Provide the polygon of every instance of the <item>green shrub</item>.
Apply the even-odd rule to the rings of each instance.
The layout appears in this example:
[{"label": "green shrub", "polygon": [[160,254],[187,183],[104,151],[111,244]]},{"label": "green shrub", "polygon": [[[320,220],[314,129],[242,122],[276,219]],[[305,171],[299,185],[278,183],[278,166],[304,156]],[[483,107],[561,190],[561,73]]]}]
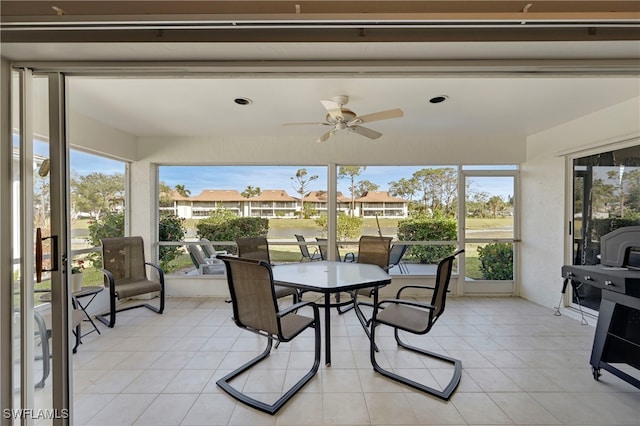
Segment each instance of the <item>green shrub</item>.
[{"label": "green shrub", "polygon": [[[88,227],[89,235],[88,242],[94,246],[100,246],[100,238],[119,237],[124,236],[124,212],[106,212],[101,218],[89,223]],[[183,225],[184,220],[172,214],[163,214],[159,221],[159,237],[160,241],[181,241],[186,233],[186,230]],[[159,259],[161,268],[166,272],[172,272],[168,269],[170,262],[180,256],[182,249],[178,246],[161,246],[159,252]],[[93,252],[87,255],[87,259],[91,261],[94,267],[98,268],[102,268],[102,262],[101,253]]]},{"label": "green shrub", "polygon": [[[363,218],[342,214],[337,215],[337,233],[336,237],[338,241],[354,240],[359,237],[364,220]],[[316,218],[315,223],[322,228],[322,232],[326,235],[328,230],[327,225],[327,217],[325,213]]]},{"label": "green shrub", "polygon": [[602,236],[607,234],[615,230],[623,227],[634,226],[638,226],[640,222],[637,218],[605,218],[601,219],[593,219],[593,238],[598,241]]},{"label": "green shrub", "polygon": [[[239,217],[230,212],[222,210],[218,210],[209,217],[201,220],[196,224],[197,234],[200,238],[204,237],[212,241],[233,241],[238,238],[245,237],[250,237],[267,236],[269,225],[268,219],[257,217]],[[227,246],[221,247],[215,246],[216,250],[229,250]]]},{"label": "green shrub", "polygon": [[513,280],[513,249],[511,243],[493,243],[477,248],[483,279],[488,280]]},{"label": "green shrub", "polygon": [[[110,211],[105,213],[102,217],[89,223],[88,227],[89,235],[88,242],[93,246],[101,246],[100,238],[119,237],[124,236],[124,212],[112,212]],[[91,261],[94,267],[98,268],[102,268],[102,258],[100,253],[96,252],[92,252],[87,255],[87,259]]]},{"label": "green shrub", "polygon": [[[161,215],[159,222],[159,241],[182,241],[186,232],[183,219],[173,214],[166,213]],[[182,252],[182,248],[179,246],[160,246],[159,251],[160,267],[166,272],[170,272],[169,263],[181,256]]]},{"label": "green shrub", "polygon": [[[398,221],[398,240],[409,241],[445,241],[457,239],[457,222],[455,218],[436,215],[432,217],[424,215]],[[407,252],[407,256],[415,258],[422,264],[429,264],[436,263],[441,259],[453,253],[457,245],[423,246],[415,246],[411,245]]]}]

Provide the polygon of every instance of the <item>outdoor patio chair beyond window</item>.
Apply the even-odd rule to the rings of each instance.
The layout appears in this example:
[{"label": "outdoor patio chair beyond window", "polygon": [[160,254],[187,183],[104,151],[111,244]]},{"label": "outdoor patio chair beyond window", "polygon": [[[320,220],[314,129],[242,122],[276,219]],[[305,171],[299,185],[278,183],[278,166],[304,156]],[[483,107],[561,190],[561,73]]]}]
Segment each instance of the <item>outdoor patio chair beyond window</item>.
[{"label": "outdoor patio chair beyond window", "polygon": [[407,244],[393,244],[390,251],[389,258],[389,264],[387,270],[389,270],[397,265],[401,275],[408,271],[407,266],[402,263],[402,259],[409,247]]},{"label": "outdoor patio chair beyond window", "polygon": [[204,246],[203,248],[195,244],[190,244],[186,246],[192,262],[200,274],[204,275],[223,274],[224,272],[222,263],[220,262],[216,264],[208,262],[203,251]]},{"label": "outdoor patio chair beyond window", "polygon": [[[225,263],[233,310],[233,319],[238,327],[265,337],[267,345],[264,351],[259,355],[217,381],[217,385],[234,398],[250,406],[273,415],[315,375],[319,367],[321,344],[320,332],[319,309],[313,302],[301,302],[280,310],[274,288],[271,266],[267,262],[226,256],[219,257]],[[305,374],[272,404],[255,399],[259,391],[253,391],[240,379],[238,386],[242,391],[232,385],[233,380],[269,356],[274,339],[277,343],[290,341],[310,327],[314,329],[314,358],[310,370]],[[308,307],[312,309],[313,317],[301,315],[299,311]],[[301,373],[296,370],[286,374],[295,377]]]},{"label": "outdoor patio chair beyond window", "polygon": [[216,252],[215,248],[211,243],[209,239],[203,237],[199,240],[203,243],[200,247],[206,258],[212,258],[216,256]]},{"label": "outdoor patio chair beyond window", "polygon": [[[450,281],[453,263],[456,256],[465,250],[461,250],[443,259],[438,265],[435,287],[428,286],[410,285],[401,287],[398,291],[395,299],[383,300],[376,305],[371,323],[371,334],[370,357],[374,370],[383,375],[412,387],[443,399],[448,400],[460,382],[462,366],[461,361],[420,348],[408,344],[401,339],[400,331],[421,335],[428,333],[436,322],[444,312],[447,293]],[[394,335],[398,346],[452,365],[453,369],[452,376],[447,385],[440,389],[436,389],[405,376],[401,376],[398,371],[394,372],[385,369],[379,365],[376,359],[376,346],[375,342],[376,328],[380,325],[386,325],[394,329]],[[402,300],[402,292],[408,288],[424,290],[427,298],[431,292],[431,303],[417,302],[413,296],[410,300]],[[403,357],[393,357],[399,359]]]},{"label": "outdoor patio chair beyond window", "polygon": [[[321,258],[321,260],[328,260],[327,245],[327,238],[316,238],[316,241],[320,244],[318,245]],[[340,256],[339,248],[336,246],[336,261],[355,262],[355,254],[350,252],[345,254],[344,259]]]},{"label": "outdoor patio chair beyond window", "polygon": [[[111,328],[116,324],[116,312],[142,307],[146,307],[162,315],[164,308],[164,273],[158,265],[145,261],[143,239],[137,235],[132,237],[125,237],[105,238],[101,239],[103,268],[99,270],[104,274],[104,283],[109,295],[110,306],[108,314],[96,315],[96,318]],[[151,293],[159,293],[159,306],[156,307],[148,303],[142,303],[117,309],[117,301]],[[152,280],[147,277],[147,266],[156,271],[158,279]]]},{"label": "outdoor patio chair beyond window", "polygon": [[[308,260],[309,261],[322,260],[322,257],[318,250],[318,248],[314,248],[314,251],[312,252],[309,251],[309,247],[305,244],[298,244],[302,255],[301,260],[302,261]],[[296,240],[300,243],[306,243],[305,237],[301,235],[295,234]]]}]

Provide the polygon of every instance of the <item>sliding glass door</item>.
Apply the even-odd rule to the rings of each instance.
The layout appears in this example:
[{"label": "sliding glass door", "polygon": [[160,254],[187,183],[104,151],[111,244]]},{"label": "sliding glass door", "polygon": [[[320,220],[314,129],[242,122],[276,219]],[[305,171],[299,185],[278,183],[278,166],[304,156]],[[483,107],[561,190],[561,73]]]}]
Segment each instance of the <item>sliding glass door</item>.
[{"label": "sliding glass door", "polygon": [[23,69],[13,72],[12,89],[13,96],[12,187],[13,192],[11,214],[13,225],[12,246],[13,305],[11,310],[13,375],[14,398],[10,415],[17,424],[67,424],[69,420],[70,388],[69,348],[69,310],[70,302],[66,273],[67,251],[68,172],[64,124],[64,77],[58,73],[34,76],[29,70]]}]

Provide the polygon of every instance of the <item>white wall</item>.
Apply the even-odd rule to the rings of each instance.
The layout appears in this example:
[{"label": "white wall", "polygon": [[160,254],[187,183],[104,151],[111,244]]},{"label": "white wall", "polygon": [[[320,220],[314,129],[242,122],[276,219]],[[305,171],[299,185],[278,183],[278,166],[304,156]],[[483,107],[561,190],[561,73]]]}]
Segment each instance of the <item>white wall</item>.
[{"label": "white wall", "polygon": [[521,226],[522,243],[521,248],[520,293],[522,297],[544,306],[552,307],[557,305],[562,287],[561,266],[567,262],[565,252],[569,238],[568,233],[568,217],[565,211],[572,194],[568,192],[571,176],[565,174],[565,154],[595,149],[599,145],[599,151],[606,151],[624,146],[640,144],[640,96],[630,100],[528,137],[527,145],[527,160],[522,164],[521,179]]}]

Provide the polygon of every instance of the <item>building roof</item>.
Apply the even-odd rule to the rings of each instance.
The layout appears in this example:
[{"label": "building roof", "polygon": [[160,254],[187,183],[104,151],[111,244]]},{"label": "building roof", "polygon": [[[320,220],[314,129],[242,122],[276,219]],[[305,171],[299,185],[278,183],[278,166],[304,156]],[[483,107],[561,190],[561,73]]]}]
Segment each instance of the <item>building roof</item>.
[{"label": "building roof", "polygon": [[169,194],[172,200],[177,201],[190,201],[190,198],[182,195],[177,191],[176,190],[172,190],[170,194]]},{"label": "building roof", "polygon": [[[302,199],[306,202],[327,202],[327,191],[311,191]],[[336,194],[337,200],[339,202],[350,202],[350,198],[344,196],[339,190]]]},{"label": "building roof", "polygon": [[245,201],[248,199],[244,197],[236,190],[219,190],[205,189],[198,195],[189,199],[192,201],[219,201],[223,202],[228,201]]},{"label": "building roof", "polygon": [[356,199],[356,202],[386,202],[403,203],[407,202],[406,200],[399,198],[391,196],[388,191],[368,191],[361,197]]},{"label": "building roof", "polygon": [[289,195],[283,190],[263,190],[260,194],[249,198],[249,201],[298,201],[299,199],[295,197]]}]

